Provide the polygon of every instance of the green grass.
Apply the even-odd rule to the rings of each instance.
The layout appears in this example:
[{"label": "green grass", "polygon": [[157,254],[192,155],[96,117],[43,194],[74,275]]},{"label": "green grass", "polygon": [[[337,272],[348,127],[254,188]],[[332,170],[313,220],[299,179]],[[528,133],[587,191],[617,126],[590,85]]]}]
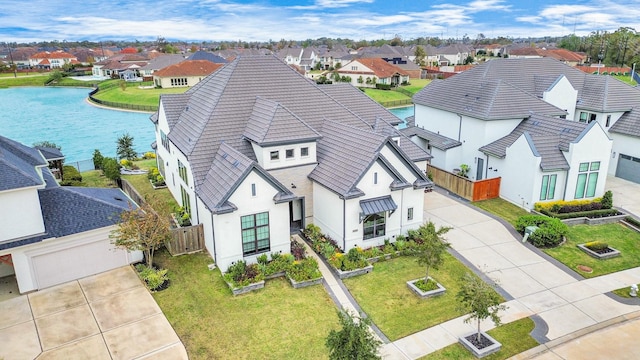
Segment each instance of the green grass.
[{"label": "green grass", "polygon": [[203,253],[170,257],[165,250],[154,256],[155,263],[168,270],[171,284],[168,289],[152,294],[186,348],[190,359],[326,359],[328,352],[324,344],[329,331],[338,328],[336,308],[322,286],[313,286],[296,290],[283,278],[268,280],[264,289],[235,297],[222,280],[219,270],[209,271],[206,265],[213,262],[208,255]]},{"label": "green grass", "polygon": [[32,76],[19,76],[15,79],[13,76],[9,77],[0,77],[0,88],[14,87],[21,86],[44,86],[44,83],[50,78],[48,73],[43,74],[39,74]]},{"label": "green grass", "polygon": [[527,211],[507,201],[499,198],[492,199],[474,202],[470,203],[473,205],[497,216],[507,221],[514,226],[516,221],[517,221],[518,217],[529,214]]},{"label": "green grass", "polygon": [[632,298],[630,295],[630,286],[629,286],[622,288],[613,290],[612,292],[617,295],[623,298]]},{"label": "green grass", "polygon": [[151,89],[141,89],[136,86],[128,87],[124,91],[118,86],[99,91],[94,97],[100,100],[137,105],[152,106],[157,106],[159,102],[159,98],[161,94],[170,94],[183,93],[189,89],[188,87],[180,88],[158,89],[155,88]]},{"label": "green grass", "polygon": [[615,78],[629,85],[633,86],[637,85],[636,81],[632,79],[629,75],[611,75]]},{"label": "green grass", "polygon": [[[586,278],[590,278],[631,268],[640,266],[640,234],[618,223],[595,225],[580,225],[570,226],[568,231],[566,243],[558,247],[549,249],[544,249],[544,252],[553,257]],[[621,255],[617,257],[608,259],[596,259],[585,253],[576,246],[579,244],[585,243],[592,241],[602,241],[607,243],[612,247],[620,251]],[[581,272],[576,269],[576,265],[584,265],[593,269],[593,273],[587,273]]]},{"label": "green grass", "polygon": [[431,270],[430,275],[447,289],[445,294],[437,297],[422,299],[413,293],[406,285],[406,281],[416,279],[425,276],[425,268],[418,265],[414,257],[401,257],[386,261],[374,263],[374,271],[369,274],[344,280],[345,284],[363,309],[386,336],[393,341],[411,334],[465,314],[460,308],[456,295],[460,288],[460,278],[469,270],[452,256],[446,253],[446,261],[437,271]]},{"label": "green grass", "polygon": [[427,85],[431,82],[431,79],[411,79],[410,81],[410,85],[405,86],[401,86],[401,88],[406,90],[414,94],[418,92]]},{"label": "green grass", "polygon": [[411,98],[401,93],[396,91],[365,88],[364,92],[375,101],[380,103],[393,101],[410,99]]},{"label": "green grass", "polygon": [[[495,360],[506,359],[539,345],[538,342],[529,335],[535,326],[534,322],[528,318],[524,318],[508,324],[506,324],[488,331],[488,334],[502,344],[502,348],[497,352],[482,359]],[[421,358],[419,360],[470,360],[477,358],[460,344],[455,343]]]}]

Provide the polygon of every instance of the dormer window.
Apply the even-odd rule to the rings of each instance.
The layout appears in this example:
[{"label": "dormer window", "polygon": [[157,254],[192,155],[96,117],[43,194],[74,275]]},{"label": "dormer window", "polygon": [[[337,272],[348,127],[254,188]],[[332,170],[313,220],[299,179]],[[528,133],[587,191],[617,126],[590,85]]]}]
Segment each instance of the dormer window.
[{"label": "dormer window", "polygon": [[286,149],[285,155],[287,159],[291,159],[294,158],[294,149]]},{"label": "dormer window", "polygon": [[301,156],[304,157],[309,156],[309,148],[307,147],[302,147],[301,150]]},{"label": "dormer window", "polygon": [[272,161],[275,160],[279,160],[279,151],[271,151],[270,154],[270,158]]}]

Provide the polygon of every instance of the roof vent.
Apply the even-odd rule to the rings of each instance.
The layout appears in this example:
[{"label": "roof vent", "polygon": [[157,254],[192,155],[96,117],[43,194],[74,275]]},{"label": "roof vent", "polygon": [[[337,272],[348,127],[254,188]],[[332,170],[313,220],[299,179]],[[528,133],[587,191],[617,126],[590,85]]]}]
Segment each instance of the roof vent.
[{"label": "roof vent", "polygon": [[185,108],[185,112],[188,112],[189,110],[189,106],[186,106]]},{"label": "roof vent", "polygon": [[223,159],[225,159],[229,156],[228,155],[227,153],[223,153],[222,156]]},{"label": "roof vent", "polygon": [[113,198],[117,201],[123,201],[125,200],[119,197],[115,197]]},{"label": "roof vent", "polygon": [[233,163],[234,168],[235,167],[238,167],[239,163],[238,159],[237,161],[236,159]]}]

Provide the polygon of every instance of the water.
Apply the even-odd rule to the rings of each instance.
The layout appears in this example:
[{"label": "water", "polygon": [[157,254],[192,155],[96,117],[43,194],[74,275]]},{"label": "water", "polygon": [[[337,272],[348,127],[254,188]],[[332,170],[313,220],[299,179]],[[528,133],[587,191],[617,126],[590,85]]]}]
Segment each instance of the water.
[{"label": "water", "polygon": [[[389,109],[389,111],[402,120],[405,121],[406,118],[414,115],[414,106],[407,106],[409,107],[405,107]],[[406,123],[402,123],[398,125],[398,128],[401,129],[406,127]]]},{"label": "water", "polygon": [[89,90],[73,88],[27,87],[0,89],[0,135],[30,146],[39,141],[47,141],[54,142],[62,148],[66,163],[71,163],[92,158],[94,149],[99,149],[103,156],[116,157],[116,139],[128,132],[134,139],[134,148],[139,154],[152,150],[150,144],[155,140],[154,127],[149,118],[150,114],[119,111],[94,107],[86,102]]}]

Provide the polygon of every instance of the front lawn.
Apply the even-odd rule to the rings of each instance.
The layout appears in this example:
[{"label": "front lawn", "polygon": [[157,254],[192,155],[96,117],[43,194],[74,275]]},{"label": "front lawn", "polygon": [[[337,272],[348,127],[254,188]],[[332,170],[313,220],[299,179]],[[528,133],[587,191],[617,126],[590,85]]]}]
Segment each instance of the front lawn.
[{"label": "front lawn", "polygon": [[35,73],[28,76],[24,76],[18,75],[18,77],[14,79],[13,75],[0,78],[0,88],[4,88],[18,86],[44,86],[44,83],[50,78],[48,73],[39,74]]},{"label": "front lawn", "polygon": [[160,94],[170,94],[183,93],[190,88],[188,87],[180,88],[158,89],[154,88],[148,89],[141,89],[136,86],[129,86],[122,90],[118,85],[104,90],[101,90],[93,96],[99,100],[136,105],[151,106],[158,106]]},{"label": "front lawn", "polygon": [[326,359],[328,352],[324,344],[329,331],[338,328],[336,307],[322,286],[317,285],[301,289],[295,289],[283,278],[268,280],[265,289],[234,297],[222,278],[218,269],[211,271],[206,266],[213,262],[206,253],[201,253],[172,257],[165,251],[161,251],[153,258],[158,265],[169,270],[171,284],[168,289],[152,295],[184,344],[191,359]]},{"label": "front lawn", "polygon": [[485,200],[481,201],[471,202],[471,204],[477,207],[495,215],[507,221],[515,227],[515,223],[519,217],[525,215],[529,215],[530,213],[523,209],[503,199],[499,198],[495,198],[493,199]]},{"label": "front lawn", "polygon": [[[537,341],[529,335],[535,326],[534,322],[529,318],[524,318],[501,326],[486,332],[503,345],[502,348],[497,352],[482,359],[495,360],[506,359],[539,345]],[[474,355],[460,344],[456,343],[448,346],[419,359],[422,360],[448,360],[452,359],[463,360],[477,359]]]},{"label": "front lawn", "polygon": [[373,272],[365,275],[343,280],[356,300],[373,321],[388,338],[393,341],[451,319],[464,315],[464,311],[460,310],[456,295],[460,288],[460,280],[465,273],[470,271],[454,257],[447,253],[445,263],[437,270],[431,270],[430,275],[447,289],[445,294],[440,296],[426,299],[421,299],[407,287],[406,281],[416,279],[425,276],[425,268],[418,265],[414,257],[401,257],[386,261],[375,263]]},{"label": "front lawn", "polygon": [[364,93],[378,103],[382,103],[403,100],[408,100],[411,98],[406,95],[396,91],[388,90],[384,90],[368,88],[364,88]]},{"label": "front lawn", "polygon": [[410,85],[401,86],[400,88],[404,89],[414,94],[415,94],[421,90],[433,80],[429,79],[410,79]]},{"label": "front lawn", "polygon": [[[618,223],[595,225],[580,225],[570,226],[566,238],[566,243],[556,248],[544,249],[544,252],[553,257],[586,278],[590,278],[631,268],[640,266],[640,233],[634,231]],[[613,247],[621,252],[620,256],[613,258],[600,260],[592,257],[585,253],[576,246],[591,241],[600,241],[608,243],[610,247]],[[593,269],[592,273],[581,272],[575,268],[579,265],[584,265]]]}]

